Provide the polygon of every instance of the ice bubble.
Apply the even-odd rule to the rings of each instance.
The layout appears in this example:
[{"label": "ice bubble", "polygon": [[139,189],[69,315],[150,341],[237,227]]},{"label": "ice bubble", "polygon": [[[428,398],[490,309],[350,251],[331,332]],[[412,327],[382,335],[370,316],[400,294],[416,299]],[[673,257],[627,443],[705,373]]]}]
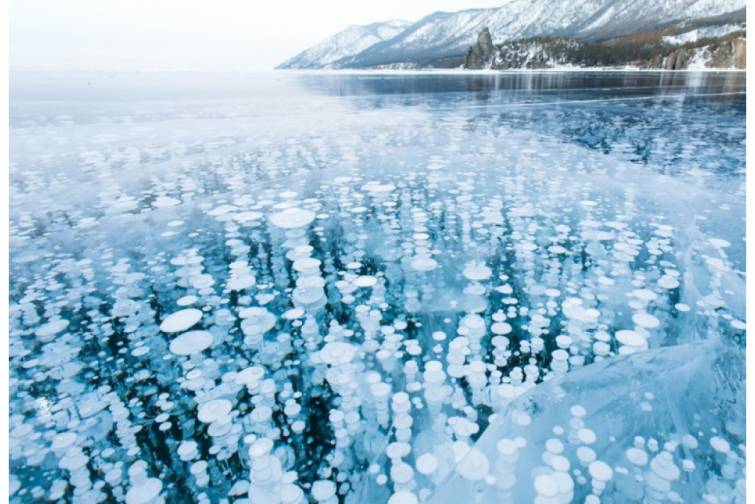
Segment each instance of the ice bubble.
[{"label": "ice bubble", "polygon": [[336,491],[336,487],[335,483],[329,480],[319,480],[312,483],[311,494],[314,499],[319,502],[324,502],[330,499],[334,496]]},{"label": "ice bubble", "polygon": [[315,218],[315,213],[309,210],[294,207],[290,207],[270,215],[270,222],[277,227],[285,229],[292,229],[301,228],[311,223]]},{"label": "ice bubble", "polygon": [[39,327],[35,332],[36,336],[43,341],[49,341],[52,337],[66,329],[69,325],[69,321],[64,319],[56,319],[58,320],[53,320]]},{"label": "ice bubble", "polygon": [[232,409],[232,403],[226,399],[214,399],[200,405],[199,405],[197,418],[204,423],[211,423],[228,416]]},{"label": "ice bubble", "polygon": [[647,341],[645,337],[639,333],[635,331],[631,330],[620,330],[616,332],[615,337],[622,345],[626,345],[632,347],[637,347],[641,348],[646,347]]},{"label": "ice bubble", "polygon": [[190,308],[177,311],[164,319],[160,325],[160,330],[167,333],[172,333],[184,331],[190,328],[200,321],[202,317],[202,312],[197,309]]},{"label": "ice bubble", "polygon": [[564,445],[559,439],[553,438],[549,438],[546,442],[545,446],[547,451],[553,454],[558,454],[562,453],[564,449]]},{"label": "ice bubble", "polygon": [[398,442],[394,442],[389,444],[386,448],[386,454],[389,458],[394,459],[399,459],[407,455],[410,449],[405,443]]},{"label": "ice bubble", "polygon": [[489,471],[489,462],[487,456],[477,449],[470,449],[458,464],[456,470],[461,477],[468,480],[479,480],[485,478]]},{"label": "ice bubble", "polygon": [[545,497],[555,497],[559,492],[559,488],[558,481],[552,476],[548,474],[543,474],[536,477],[534,481],[534,487],[538,495]]},{"label": "ice bubble", "polygon": [[660,325],[660,321],[654,316],[646,312],[637,312],[632,317],[633,322],[639,326],[648,329],[656,328]]},{"label": "ice bubble", "polygon": [[352,344],[341,342],[328,342],[320,351],[320,359],[327,364],[333,365],[337,365],[349,363],[353,358],[356,352],[356,348]]},{"label": "ice bubble", "polygon": [[695,470],[696,466],[692,460],[688,459],[684,459],[682,462],[682,469],[686,472],[691,472]]},{"label": "ice bubble", "polygon": [[577,431],[577,436],[580,442],[584,444],[591,444],[596,441],[596,437],[595,433],[591,430],[586,428],[582,428]]},{"label": "ice bubble", "polygon": [[696,438],[693,436],[689,434],[684,434],[682,437],[681,441],[683,445],[687,448],[691,450],[693,450],[697,448],[699,444]]},{"label": "ice bubble", "polygon": [[409,491],[403,490],[395,493],[388,499],[388,504],[418,504],[418,499],[416,495]]},{"label": "ice bubble", "polygon": [[728,442],[724,439],[718,436],[712,436],[709,441],[712,448],[716,451],[720,453],[728,453],[730,450],[730,446]]},{"label": "ice bubble", "polygon": [[717,238],[712,238],[708,240],[710,244],[717,248],[727,248],[731,246],[731,243],[726,240]]},{"label": "ice bubble", "polygon": [[75,442],[77,438],[77,434],[73,432],[65,432],[56,434],[52,440],[51,448],[57,451],[71,446]]},{"label": "ice bubble", "polygon": [[189,306],[197,302],[198,298],[196,296],[192,295],[188,295],[180,298],[175,302],[179,306]]},{"label": "ice bubble", "polygon": [[258,459],[265,456],[272,450],[274,443],[270,438],[263,437],[258,439],[254,440],[248,450],[249,457],[253,459]]},{"label": "ice bubble", "polygon": [[736,319],[732,319],[730,322],[731,327],[738,330],[746,330],[746,324],[744,321]]},{"label": "ice bubble", "polygon": [[436,261],[429,256],[416,256],[411,262],[411,268],[417,271],[426,272],[434,270],[439,265]]},{"label": "ice bubble", "polygon": [[253,387],[257,385],[264,375],[265,372],[263,367],[259,366],[253,366],[244,369],[236,374],[234,381],[238,384],[242,384],[247,386],[251,386]]},{"label": "ice bubble", "polygon": [[304,309],[298,308],[292,308],[283,313],[282,317],[287,320],[295,320],[304,317],[305,313]]},{"label": "ice bubble", "polygon": [[678,479],[680,475],[680,471],[673,461],[673,457],[670,452],[663,451],[655,457],[653,459],[650,463],[650,467],[653,472],[656,475],[665,480],[672,481]]},{"label": "ice bubble", "polygon": [[239,291],[247,289],[254,286],[256,284],[256,280],[254,276],[247,274],[232,278],[227,284],[228,290],[233,291]]},{"label": "ice bubble", "polygon": [[645,289],[637,289],[629,293],[634,297],[635,297],[644,301],[652,301],[657,298],[657,294],[651,290]]},{"label": "ice bubble", "polygon": [[201,352],[210,347],[213,341],[213,337],[210,332],[201,330],[184,332],[172,340],[169,346],[170,352],[177,355],[193,355]]},{"label": "ice bubble", "polygon": [[377,282],[377,278],[373,276],[363,275],[356,278],[353,283],[358,287],[363,288],[370,287],[374,286]]},{"label": "ice bubble", "polygon": [[596,459],[596,455],[595,451],[588,447],[584,446],[580,446],[576,451],[577,458],[584,464],[588,464],[592,462]]},{"label": "ice bubble", "polygon": [[190,460],[196,457],[198,453],[198,444],[194,441],[182,441],[177,448],[177,452],[182,461],[186,461]]},{"label": "ice bubble", "polygon": [[643,450],[635,447],[630,447],[632,448],[627,449],[625,453],[626,458],[633,464],[637,466],[643,466],[647,464],[648,460],[647,453]]},{"label": "ice bubble", "polygon": [[504,335],[509,334],[512,330],[512,326],[505,322],[496,322],[491,325],[491,332],[497,335]]},{"label": "ice bubble", "polygon": [[153,204],[154,208],[165,208],[175,206],[179,204],[180,200],[163,195],[156,198]]},{"label": "ice bubble", "polygon": [[324,280],[318,276],[310,276],[299,279],[297,288],[293,291],[293,298],[296,303],[302,306],[307,307],[317,306],[317,304],[322,302],[325,297],[325,293],[323,289]]},{"label": "ice bubble", "polygon": [[395,189],[395,185],[390,183],[382,184],[377,181],[371,181],[362,186],[362,189],[367,192],[374,194],[389,193]]},{"label": "ice bubble", "polygon": [[590,474],[594,479],[605,482],[610,480],[613,476],[613,471],[609,465],[602,461],[597,460],[589,464],[588,470]]},{"label": "ice bubble", "polygon": [[579,321],[588,322],[595,322],[599,315],[599,311],[593,308],[584,308],[582,298],[567,298],[562,304],[562,312],[567,318]]},{"label": "ice bubble", "polygon": [[436,471],[438,464],[437,458],[433,454],[429,453],[425,453],[417,458],[415,465],[419,473],[426,475],[429,475]]},{"label": "ice bubble", "polygon": [[234,205],[225,204],[217,207],[207,212],[211,216],[217,217],[218,216],[224,215],[237,209]]},{"label": "ice bubble", "polygon": [[414,471],[410,465],[403,462],[397,462],[392,465],[390,472],[391,479],[398,485],[404,485],[410,482],[414,475]]},{"label": "ice bubble", "polygon": [[255,211],[243,211],[245,212],[240,212],[234,215],[234,220],[243,224],[253,223],[261,219],[263,215],[261,212]]},{"label": "ice bubble", "polygon": [[281,489],[280,494],[281,500],[281,504],[301,504],[305,502],[304,493],[301,488],[293,484],[288,483],[284,485]]},{"label": "ice bubble", "polygon": [[144,355],[148,353],[151,349],[147,346],[140,346],[131,351],[131,355],[135,357],[139,357]]},{"label": "ice bubble", "polygon": [[558,472],[567,472],[570,468],[571,464],[568,458],[560,455],[555,456],[551,457],[549,463],[554,470]]},{"label": "ice bubble", "polygon": [[309,272],[314,270],[318,270],[321,264],[320,260],[310,257],[304,257],[298,259],[294,261],[292,266],[295,271],[302,272]]},{"label": "ice bubble", "polygon": [[81,448],[77,447],[71,447],[60,460],[58,466],[63,469],[73,472],[86,465],[89,461],[89,457],[81,451]]},{"label": "ice bubble", "polygon": [[241,324],[241,328],[245,335],[260,334],[267,332],[275,326],[276,322],[276,317],[269,311],[262,307],[249,307],[240,310],[239,315],[243,320]]},{"label": "ice bubble", "polygon": [[576,404],[570,408],[569,409],[569,413],[573,416],[578,417],[576,418],[581,418],[587,415],[587,411],[584,406],[578,405],[580,404]]},{"label": "ice bubble", "polygon": [[466,263],[463,272],[463,276],[467,279],[473,281],[481,281],[486,280],[490,278],[492,274],[492,270],[488,267],[482,262],[473,261]]},{"label": "ice bubble", "polygon": [[680,283],[677,279],[672,276],[668,275],[663,275],[658,281],[658,285],[663,288],[668,290],[675,289],[679,287]]},{"label": "ice bubble", "polygon": [[145,478],[139,485],[131,487],[126,494],[125,500],[127,504],[145,504],[149,503],[158,497],[162,489],[162,482],[156,478]]}]

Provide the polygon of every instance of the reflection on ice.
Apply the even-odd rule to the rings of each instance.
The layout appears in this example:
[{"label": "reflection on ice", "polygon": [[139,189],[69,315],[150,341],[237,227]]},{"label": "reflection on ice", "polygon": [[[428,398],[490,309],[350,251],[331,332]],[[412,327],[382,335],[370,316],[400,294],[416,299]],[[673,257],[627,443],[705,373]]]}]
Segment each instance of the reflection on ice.
[{"label": "reflection on ice", "polygon": [[691,104],[666,97],[630,109],[661,130],[674,113],[683,128],[667,140],[677,145],[714,119],[726,132],[666,159],[658,145],[640,159],[620,145],[636,139],[636,129],[624,128],[598,149],[579,132],[586,117],[618,117],[614,102],[549,109],[546,91],[530,94],[528,115],[501,106],[492,118],[491,101],[511,104],[493,91],[478,109],[457,92],[390,99],[378,93],[346,99],[303,92],[273,108],[261,100],[156,102],[133,115],[108,102],[63,102],[56,118],[41,115],[38,101],[14,102],[11,179],[10,438],[12,500],[151,503],[184,501],[256,503],[417,502],[744,502],[744,158],[738,102]]}]

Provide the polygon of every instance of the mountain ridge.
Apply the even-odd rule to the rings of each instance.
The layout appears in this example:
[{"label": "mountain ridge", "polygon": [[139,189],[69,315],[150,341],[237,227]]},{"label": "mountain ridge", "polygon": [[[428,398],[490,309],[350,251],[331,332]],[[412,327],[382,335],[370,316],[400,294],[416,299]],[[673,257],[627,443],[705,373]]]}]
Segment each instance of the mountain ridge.
[{"label": "mountain ridge", "polygon": [[351,25],[336,34],[301,52],[277,66],[278,69],[297,68],[326,68],[334,62],[348,55],[358,53],[366,48],[387,38],[391,38],[411,24],[409,21],[395,19],[382,22],[376,22],[365,25]]},{"label": "mountain ridge", "polygon": [[350,69],[385,68],[447,68],[460,66],[468,49],[475,44],[478,35],[483,27],[488,27],[497,44],[513,40],[535,37],[564,37],[587,41],[595,41],[655,28],[669,22],[720,15],[744,9],[746,0],[504,0],[498,8],[469,9],[453,12],[434,12],[407,26],[391,37],[382,38],[363,48],[327,62],[309,60],[307,67],[290,63],[304,52],[289,60],[286,68],[334,68]]}]

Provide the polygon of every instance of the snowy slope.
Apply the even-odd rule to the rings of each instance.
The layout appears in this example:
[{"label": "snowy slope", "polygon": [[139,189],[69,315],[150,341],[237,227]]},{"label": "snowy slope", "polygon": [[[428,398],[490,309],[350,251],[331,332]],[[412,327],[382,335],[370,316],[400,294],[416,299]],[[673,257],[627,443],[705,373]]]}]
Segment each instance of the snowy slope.
[{"label": "snowy slope", "polygon": [[401,20],[392,20],[385,22],[379,22],[366,25],[353,25],[295,56],[282,64],[277,68],[328,68],[335,60],[354,55],[375,44],[393,37],[402,31],[412,23]]},{"label": "snowy slope", "polygon": [[680,34],[667,36],[663,37],[663,42],[672,45],[680,45],[697,42],[699,39],[720,37],[736,31],[742,31],[746,29],[745,24],[728,24],[720,26],[713,26],[693,29]]},{"label": "snowy slope", "polygon": [[486,25],[497,42],[541,35],[578,37],[588,39],[608,37],[651,28],[678,19],[714,16],[745,8],[745,0],[502,0],[502,7],[489,9],[473,9],[456,12],[438,12],[425,17],[389,39],[370,45],[360,52],[337,61],[329,60],[327,64],[335,67],[356,68],[407,63],[419,66],[433,65],[446,58],[463,54],[475,41],[478,33]]}]

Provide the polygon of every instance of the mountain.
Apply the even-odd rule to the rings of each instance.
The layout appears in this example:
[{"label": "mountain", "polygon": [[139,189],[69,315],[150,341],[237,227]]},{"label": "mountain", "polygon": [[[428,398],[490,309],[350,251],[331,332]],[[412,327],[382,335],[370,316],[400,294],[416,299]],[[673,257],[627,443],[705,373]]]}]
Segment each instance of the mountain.
[{"label": "mountain", "polygon": [[[714,16],[744,9],[746,0],[502,0],[502,7],[487,9],[472,9],[455,12],[438,12],[431,14],[408,26],[393,36],[367,46],[362,50],[335,60],[321,61],[310,60],[307,68],[448,67],[460,66],[469,47],[475,44],[478,35],[484,27],[488,27],[496,43],[540,36],[573,38],[585,41],[599,40],[649,30],[672,21]],[[306,68],[295,64],[287,68]]]},{"label": "mountain", "polygon": [[565,37],[534,37],[511,40],[496,45],[492,41],[492,37],[487,27],[481,31],[476,42],[468,51],[464,61],[464,69],[536,69],[566,67],[605,67],[628,66],[639,68],[659,68],[671,70],[713,68],[745,68],[746,34],[746,18],[744,9],[724,15],[669,23],[652,29],[599,40],[588,40]]},{"label": "mountain", "polygon": [[412,23],[401,20],[392,20],[385,22],[378,22],[367,25],[353,25],[338,33],[324,40],[318,44],[300,53],[278,66],[279,69],[294,69],[329,68],[337,60],[354,55],[373,45],[393,37],[402,31]]}]

